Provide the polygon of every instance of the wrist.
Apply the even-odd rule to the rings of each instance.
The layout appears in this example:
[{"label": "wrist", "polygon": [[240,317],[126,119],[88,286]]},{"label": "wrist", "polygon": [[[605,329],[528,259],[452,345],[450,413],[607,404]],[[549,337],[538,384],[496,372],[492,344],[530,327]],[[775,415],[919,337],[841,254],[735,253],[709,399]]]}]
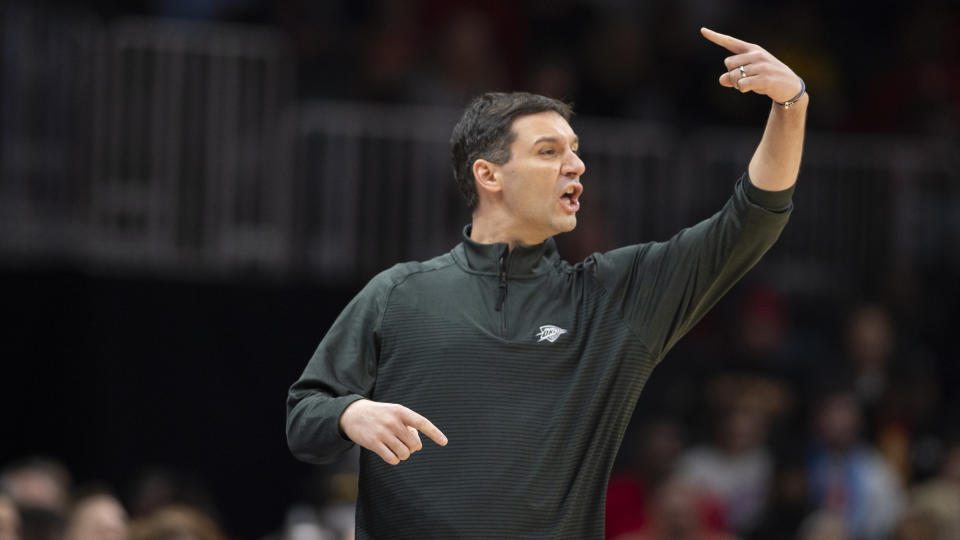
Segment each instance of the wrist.
[{"label": "wrist", "polygon": [[805,83],[802,78],[798,77],[800,84],[800,90],[795,96],[790,99],[783,102],[774,101],[775,104],[780,106],[785,109],[789,109],[799,102],[807,96],[806,91]]},{"label": "wrist", "polygon": [[356,405],[361,402],[368,401],[365,397],[351,402],[346,406],[340,414],[338,421],[339,432],[344,439],[351,440],[347,433],[346,425],[350,423],[352,415],[358,412]]},{"label": "wrist", "polygon": [[806,111],[806,109],[810,99],[809,94],[805,92],[796,102],[792,104],[790,108],[788,109],[778,104],[774,101],[772,104],[772,112],[792,116],[797,116],[792,113],[798,113],[802,111]]}]

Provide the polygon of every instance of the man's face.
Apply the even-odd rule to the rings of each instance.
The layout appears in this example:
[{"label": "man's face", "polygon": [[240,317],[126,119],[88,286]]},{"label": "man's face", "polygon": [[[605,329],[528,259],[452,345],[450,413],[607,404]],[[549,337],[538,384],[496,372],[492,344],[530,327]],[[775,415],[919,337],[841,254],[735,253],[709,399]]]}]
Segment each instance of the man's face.
[{"label": "man's face", "polygon": [[514,121],[513,128],[516,138],[511,146],[511,159],[499,168],[502,184],[504,205],[513,219],[513,224],[517,234],[526,243],[538,243],[556,234],[574,229],[576,225],[576,214],[580,206],[578,199],[583,189],[579,179],[586,167],[577,154],[578,148],[578,139],[567,121],[560,114],[550,111],[520,117]]}]

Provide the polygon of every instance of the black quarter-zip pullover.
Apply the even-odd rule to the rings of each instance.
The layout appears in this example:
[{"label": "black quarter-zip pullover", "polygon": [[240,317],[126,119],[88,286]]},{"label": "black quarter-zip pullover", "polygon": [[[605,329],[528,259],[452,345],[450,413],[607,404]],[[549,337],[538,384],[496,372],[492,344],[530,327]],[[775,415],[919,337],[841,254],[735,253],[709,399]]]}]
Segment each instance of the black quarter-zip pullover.
[{"label": "black quarter-zip pullover", "polygon": [[357,539],[465,539],[532,538],[602,539],[605,491],[613,461],[642,388],[663,356],[776,241],[789,216],[793,189],[772,193],[755,188],[744,174],[721,212],[663,242],[638,244],[591,256],[574,266],[560,259],[552,238],[537,246],[484,245],[470,241],[468,228],[461,243],[450,252],[429,261],[399,264],[377,276],[351,301],[327,333],[288,397],[287,437],[290,448],[301,460],[320,463],[333,460],[354,445],[338,431],[339,416],[347,405],[360,398],[403,404],[429,419],[448,436],[449,444],[441,448],[426,439],[422,450],[397,466],[387,465],[373,452],[361,451]]}]

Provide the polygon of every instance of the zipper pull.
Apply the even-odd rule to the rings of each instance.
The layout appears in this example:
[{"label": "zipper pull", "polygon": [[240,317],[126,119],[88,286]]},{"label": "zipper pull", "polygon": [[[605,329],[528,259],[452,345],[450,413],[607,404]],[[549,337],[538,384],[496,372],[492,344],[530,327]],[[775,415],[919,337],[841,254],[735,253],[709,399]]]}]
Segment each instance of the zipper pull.
[{"label": "zipper pull", "polygon": [[507,283],[506,260],[506,251],[500,256],[499,263],[499,294],[496,306],[496,311],[501,311],[507,291]]}]

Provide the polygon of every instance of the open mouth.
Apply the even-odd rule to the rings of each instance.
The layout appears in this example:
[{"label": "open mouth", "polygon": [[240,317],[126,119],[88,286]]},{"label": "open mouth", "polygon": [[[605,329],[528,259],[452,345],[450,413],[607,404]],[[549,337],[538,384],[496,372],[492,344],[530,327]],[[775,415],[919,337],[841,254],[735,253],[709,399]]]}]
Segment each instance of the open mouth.
[{"label": "open mouth", "polygon": [[580,208],[579,197],[584,189],[580,183],[573,183],[569,185],[561,196],[561,200],[563,204],[568,211],[575,212]]}]

